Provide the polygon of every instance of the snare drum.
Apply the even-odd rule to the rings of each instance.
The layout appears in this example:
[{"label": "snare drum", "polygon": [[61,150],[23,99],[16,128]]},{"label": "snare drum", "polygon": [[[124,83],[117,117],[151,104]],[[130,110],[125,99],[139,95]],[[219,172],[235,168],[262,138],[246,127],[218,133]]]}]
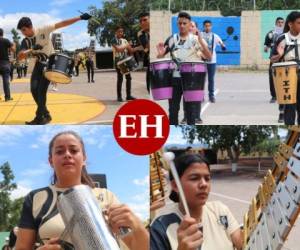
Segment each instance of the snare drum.
[{"label": "snare drum", "polygon": [[44,72],[44,76],[50,81],[54,83],[58,83],[65,84],[71,83],[72,79],[72,74],[74,66],[74,60],[68,56],[64,54],[53,54],[49,56],[49,57],[46,68]]},{"label": "snare drum", "polygon": [[128,57],[122,60],[117,63],[117,67],[120,69],[121,73],[126,75],[127,74],[128,74],[132,71],[136,70],[138,67],[138,65],[134,57],[133,56],[129,56],[131,57]]},{"label": "snare drum", "polygon": [[154,100],[158,100],[171,99],[172,97],[173,90],[172,83],[172,74],[175,66],[173,61],[171,59],[167,59],[163,58],[165,59],[158,59],[151,62],[150,63],[150,83],[152,95]]},{"label": "snare drum", "polygon": [[198,61],[184,61],[186,62],[181,62],[179,65],[179,70],[181,75],[183,88],[183,93],[184,101],[187,102],[199,102],[203,101],[204,97],[204,90],[205,80],[207,68],[205,63]]},{"label": "snare drum", "polygon": [[274,81],[275,90],[276,92],[277,102],[280,104],[293,104],[297,103],[297,87],[298,75],[297,77],[298,66],[296,62],[291,61],[289,62],[284,62],[276,63],[272,64],[272,73]]}]

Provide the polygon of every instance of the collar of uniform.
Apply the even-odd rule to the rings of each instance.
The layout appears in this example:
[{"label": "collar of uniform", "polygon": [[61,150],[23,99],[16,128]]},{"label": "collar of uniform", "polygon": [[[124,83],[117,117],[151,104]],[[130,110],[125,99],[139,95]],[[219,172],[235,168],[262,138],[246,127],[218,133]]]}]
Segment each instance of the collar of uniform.
[{"label": "collar of uniform", "polygon": [[295,40],[296,39],[300,39],[300,34],[299,32],[297,36],[292,35],[289,30],[288,34],[291,39]]},{"label": "collar of uniform", "polygon": [[70,188],[60,188],[54,185],[51,185],[51,188],[56,191],[63,192],[69,189]]}]

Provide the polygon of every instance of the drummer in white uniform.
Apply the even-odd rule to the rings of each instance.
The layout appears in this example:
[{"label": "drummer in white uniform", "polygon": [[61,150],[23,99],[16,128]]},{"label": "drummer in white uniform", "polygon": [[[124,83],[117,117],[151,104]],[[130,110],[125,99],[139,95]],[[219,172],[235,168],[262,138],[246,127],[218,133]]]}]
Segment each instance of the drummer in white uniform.
[{"label": "drummer in white uniform", "polygon": [[[115,31],[115,36],[112,42],[113,53],[114,57],[114,61],[117,74],[117,101],[119,102],[123,102],[122,93],[123,74],[121,72],[117,65],[118,62],[126,58],[135,51],[124,37],[124,29],[120,26],[118,26]],[[131,95],[131,82],[132,78],[130,73],[129,73],[125,75],[126,81],[126,99],[127,101],[137,99]]]},{"label": "drummer in white uniform", "polygon": [[[278,38],[275,47],[275,55],[271,57],[272,62],[277,62],[296,61],[299,66],[300,59],[299,55],[300,51],[300,11],[292,11],[287,17],[284,29],[284,33]],[[298,126],[300,123],[300,91],[299,82],[300,80],[298,71],[298,77],[297,100],[297,104],[285,104],[284,111],[284,123],[287,125],[294,125],[296,118],[296,112],[297,114]]]},{"label": "drummer in white uniform", "polygon": [[[179,12],[177,22],[179,33],[172,35],[163,43],[159,43],[157,46],[157,50],[158,52],[157,57],[160,58],[164,57],[169,52],[175,63],[177,64],[181,61],[188,60],[197,60],[201,61],[205,59],[211,59],[211,53],[208,48],[206,43],[201,36],[200,32],[198,30],[196,35],[190,33],[191,17],[188,13],[184,12]],[[170,124],[174,125],[178,125],[178,117],[180,106],[181,98],[183,93],[182,86],[182,81],[180,73],[178,69],[175,69],[173,73],[173,94],[172,99],[169,99],[169,116]],[[199,111],[198,102],[185,102],[185,111],[188,125],[194,125]]]}]

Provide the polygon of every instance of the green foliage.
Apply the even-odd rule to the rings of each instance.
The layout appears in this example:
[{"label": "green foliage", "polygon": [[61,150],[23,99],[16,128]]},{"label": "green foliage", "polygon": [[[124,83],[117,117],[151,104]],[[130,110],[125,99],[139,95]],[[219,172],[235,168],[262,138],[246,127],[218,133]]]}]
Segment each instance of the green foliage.
[{"label": "green foliage", "polygon": [[18,54],[20,50],[20,41],[21,37],[19,35],[18,31],[14,28],[11,30],[13,42],[16,44],[16,52],[14,53]]},{"label": "green foliage", "polygon": [[[174,13],[184,10],[207,11],[220,11],[223,16],[240,16],[242,10],[253,10],[254,8],[257,10],[271,10],[294,9],[300,9],[300,1],[288,0],[256,0],[254,5],[254,0],[231,0],[227,1],[219,0],[171,0],[170,5],[170,10]],[[168,10],[169,6],[168,1],[164,0],[150,0],[150,8],[153,10]]]},{"label": "green foliage", "polygon": [[14,176],[9,163],[7,162],[0,166],[0,170],[3,176],[3,178],[0,182],[0,231],[8,231],[14,227],[19,219],[20,209],[20,203],[22,203],[23,202],[19,199],[14,201],[11,201],[10,196],[11,192],[18,187],[17,186],[13,181],[14,177]]},{"label": "green foliage", "polygon": [[253,147],[261,143],[267,139],[269,139],[274,132],[275,126],[235,126],[218,125],[214,126],[181,126],[183,135],[188,143],[193,143],[197,139],[202,143],[207,144],[215,151],[221,150],[222,151],[227,151],[228,155],[233,162],[237,162],[238,159],[241,153],[247,154],[252,152]]},{"label": "green foliage", "polygon": [[105,0],[102,9],[98,9],[94,6],[90,6],[89,9],[90,13],[97,19],[100,24],[97,24],[92,18],[88,24],[88,34],[96,36],[98,42],[103,46],[106,44],[111,45],[115,32],[116,28],[119,26],[123,27],[125,32],[125,36],[127,40],[135,40],[137,33],[139,29],[139,15],[148,9],[147,1],[139,0],[132,1],[126,0],[115,0],[111,1]]}]

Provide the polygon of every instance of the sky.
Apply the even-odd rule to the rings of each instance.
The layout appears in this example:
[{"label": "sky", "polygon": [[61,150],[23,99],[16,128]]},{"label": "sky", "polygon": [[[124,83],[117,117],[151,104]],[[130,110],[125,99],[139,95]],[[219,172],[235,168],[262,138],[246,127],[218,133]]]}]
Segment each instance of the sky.
[{"label": "sky", "polygon": [[[34,27],[40,27],[48,24],[52,24],[62,20],[81,15],[78,11],[79,10],[83,12],[87,11],[88,7],[92,5],[96,6],[98,8],[102,8],[102,0],[26,0],[28,1],[20,0],[10,0],[8,1],[0,0],[0,27],[4,29],[5,35],[6,37],[11,38],[11,29],[16,27],[19,19],[24,16],[29,16],[32,20]],[[63,37],[64,49],[71,50],[84,47],[89,46],[91,38],[87,32],[87,21],[80,21],[70,26],[56,31],[62,32]]]},{"label": "sky", "polygon": [[[59,126],[6,126],[0,126],[0,165],[8,161],[12,168],[18,188],[17,190],[12,193],[12,199],[26,195],[31,190],[47,186],[50,184],[51,177],[53,173],[48,161],[48,145],[51,139],[56,133],[67,130],[73,130],[79,133],[85,142],[87,154],[87,169],[89,173],[95,173],[106,174],[107,183],[108,189],[114,193],[122,203],[126,203],[143,219],[148,219],[149,203],[149,157],[132,155],[123,150],[116,142],[110,125],[101,125],[95,126],[91,125]],[[4,178],[0,172],[0,174],[0,180]]]}]

